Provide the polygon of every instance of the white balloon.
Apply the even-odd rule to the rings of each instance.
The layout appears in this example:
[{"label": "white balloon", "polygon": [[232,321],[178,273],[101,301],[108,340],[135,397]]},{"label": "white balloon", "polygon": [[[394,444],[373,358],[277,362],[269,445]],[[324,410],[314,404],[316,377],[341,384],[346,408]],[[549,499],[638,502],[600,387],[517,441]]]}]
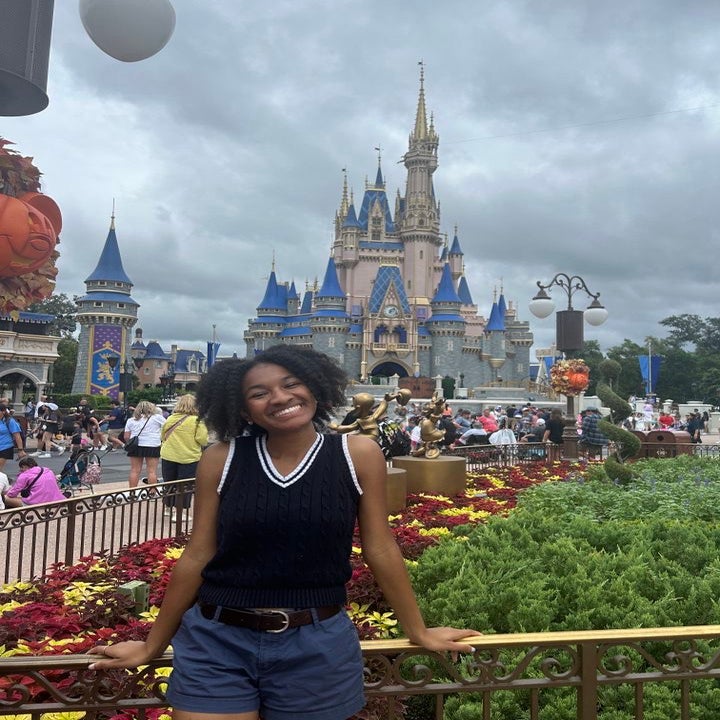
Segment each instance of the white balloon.
[{"label": "white balloon", "polygon": [[79,0],[79,11],[81,20],[86,31],[95,44],[108,55],[125,62],[133,62],[145,59],[157,53],[166,45],[173,33],[175,26],[175,11],[169,0]]}]

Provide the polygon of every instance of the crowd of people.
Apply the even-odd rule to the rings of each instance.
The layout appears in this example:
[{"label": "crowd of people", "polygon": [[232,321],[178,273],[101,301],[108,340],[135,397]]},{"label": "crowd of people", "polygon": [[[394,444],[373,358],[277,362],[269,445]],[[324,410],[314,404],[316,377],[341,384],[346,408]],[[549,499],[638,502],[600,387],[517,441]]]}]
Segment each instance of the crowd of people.
[{"label": "crowd of people", "polygon": [[[470,409],[460,408],[454,412],[447,404],[437,424],[445,433],[440,445],[448,449],[472,445],[505,445],[523,443],[546,443],[561,444],[564,425],[562,413],[557,409],[540,408],[529,402],[519,407],[514,404],[504,407],[499,405],[474,413]],[[420,444],[420,424],[421,416],[417,414],[417,407],[412,403],[402,422],[403,429],[409,434],[412,451]]]},{"label": "crowd of people", "polygon": [[[150,494],[157,494],[157,482],[193,478],[201,453],[208,443],[207,427],[198,417],[194,395],[188,394],[177,399],[172,415],[145,399],[126,411],[122,404],[114,400],[110,409],[97,411],[91,408],[86,398],[82,398],[73,410],[63,415],[57,405],[44,396],[36,403],[29,401],[24,410],[26,423],[19,422],[5,400],[0,401],[0,510],[65,499],[57,474],[37,462],[53,456],[61,456],[69,450],[71,463],[88,450],[107,452],[126,451],[130,461],[128,484],[130,488],[138,487],[144,470],[142,481],[149,485]],[[13,459],[17,453],[19,472],[13,484],[3,470],[6,462]],[[30,452],[26,451],[27,437],[36,438],[37,450]],[[175,506],[173,498],[164,498],[167,507]],[[191,497],[185,496],[184,503],[189,503]],[[162,461],[162,473],[157,472]]]}]

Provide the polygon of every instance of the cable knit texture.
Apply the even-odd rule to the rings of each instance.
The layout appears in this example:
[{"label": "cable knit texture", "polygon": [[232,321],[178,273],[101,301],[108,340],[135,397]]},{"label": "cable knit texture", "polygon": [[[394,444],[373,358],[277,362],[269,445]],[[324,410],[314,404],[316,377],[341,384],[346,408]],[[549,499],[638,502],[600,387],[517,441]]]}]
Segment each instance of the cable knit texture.
[{"label": "cable knit texture", "polygon": [[[205,568],[199,598],[202,602],[229,607],[259,607],[302,608],[345,603],[347,599],[345,585],[351,576],[350,556],[359,498],[359,494],[343,449],[344,435],[322,435],[296,470],[284,478],[273,475],[262,438],[241,437],[235,440],[235,449],[221,493],[218,522],[217,553]],[[302,472],[303,462],[308,467]]]}]

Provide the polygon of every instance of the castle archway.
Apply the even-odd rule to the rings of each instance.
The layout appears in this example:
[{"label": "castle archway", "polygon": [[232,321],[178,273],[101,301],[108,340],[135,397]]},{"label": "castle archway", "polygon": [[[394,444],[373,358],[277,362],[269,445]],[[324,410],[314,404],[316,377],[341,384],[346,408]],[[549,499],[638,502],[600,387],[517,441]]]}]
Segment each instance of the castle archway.
[{"label": "castle archway", "polygon": [[408,369],[398,362],[387,361],[379,364],[372,369],[370,373],[371,376],[382,377],[388,378],[397,375],[400,377],[407,377],[409,374]]}]

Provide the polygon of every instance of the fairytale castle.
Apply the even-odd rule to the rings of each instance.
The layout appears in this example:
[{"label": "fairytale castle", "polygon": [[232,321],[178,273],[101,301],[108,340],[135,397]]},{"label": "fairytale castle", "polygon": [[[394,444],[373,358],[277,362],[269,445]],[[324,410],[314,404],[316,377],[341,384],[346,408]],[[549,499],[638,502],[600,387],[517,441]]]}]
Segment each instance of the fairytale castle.
[{"label": "fairytale castle", "polygon": [[450,376],[468,387],[491,385],[499,380],[518,385],[529,379],[529,351],[533,341],[528,322],[520,321],[514,308],[507,304],[502,292],[493,300],[488,320],[478,313],[464,274],[464,256],[456,229],[451,245],[440,231],[440,213],[432,177],[438,165],[439,137],[427,113],[422,69],[415,122],[403,160],[407,173],[404,197],[398,190],[392,213],[379,158],[375,183],[367,183],[358,209],[345,177],[340,206],[336,213],[334,243],[321,286],[306,287],[301,297],[294,283],[279,281],[273,268],[255,318],[249,321],[245,337],[248,357],[279,342],[309,346],[335,357],[351,378],[365,382],[372,376]]}]

